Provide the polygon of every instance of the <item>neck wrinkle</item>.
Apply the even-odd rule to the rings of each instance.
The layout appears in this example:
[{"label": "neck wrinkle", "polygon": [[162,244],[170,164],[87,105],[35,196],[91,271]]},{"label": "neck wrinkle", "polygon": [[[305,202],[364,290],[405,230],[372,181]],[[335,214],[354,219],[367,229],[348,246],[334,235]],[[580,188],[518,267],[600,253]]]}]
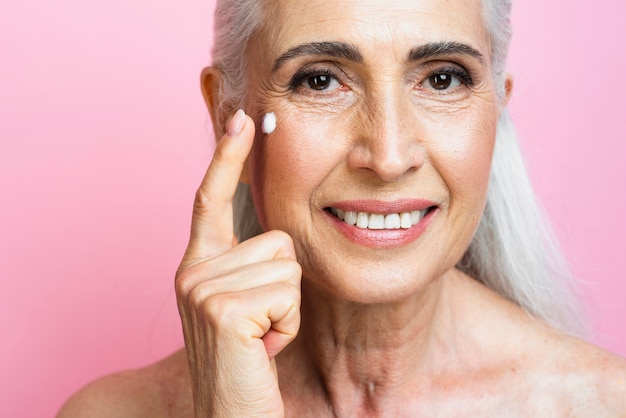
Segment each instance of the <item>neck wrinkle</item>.
[{"label": "neck wrinkle", "polygon": [[421,374],[415,371],[429,370],[428,357],[438,340],[433,327],[440,313],[444,277],[426,286],[421,292],[405,300],[389,304],[359,304],[335,298],[323,289],[303,280],[302,323],[298,338],[318,376],[324,392],[336,415],[343,416],[339,411],[356,411],[371,414],[384,407],[383,400],[396,398]]}]

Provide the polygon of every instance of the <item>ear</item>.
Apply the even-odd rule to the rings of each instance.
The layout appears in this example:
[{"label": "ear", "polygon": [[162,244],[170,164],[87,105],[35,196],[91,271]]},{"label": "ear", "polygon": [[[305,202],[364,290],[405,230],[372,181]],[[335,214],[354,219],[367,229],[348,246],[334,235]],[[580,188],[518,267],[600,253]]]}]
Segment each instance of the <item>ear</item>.
[{"label": "ear", "polygon": [[504,98],[502,107],[506,107],[512,95],[513,87],[514,83],[513,80],[513,76],[509,73],[507,73],[504,80]]},{"label": "ear", "polygon": [[[201,89],[207,107],[210,114],[216,142],[220,140],[224,135],[226,131],[226,125],[237,109],[233,109],[232,106],[224,103],[221,93],[223,80],[223,75],[221,71],[215,67],[205,67],[201,74]],[[248,159],[246,159],[239,181],[244,183],[249,184],[248,169]]]},{"label": "ear", "polygon": [[208,110],[210,114],[216,141],[217,141],[225,134],[225,126],[226,116],[224,112],[223,106],[220,105],[221,101],[221,97],[222,74],[220,70],[214,67],[205,67],[201,74],[201,90]]}]

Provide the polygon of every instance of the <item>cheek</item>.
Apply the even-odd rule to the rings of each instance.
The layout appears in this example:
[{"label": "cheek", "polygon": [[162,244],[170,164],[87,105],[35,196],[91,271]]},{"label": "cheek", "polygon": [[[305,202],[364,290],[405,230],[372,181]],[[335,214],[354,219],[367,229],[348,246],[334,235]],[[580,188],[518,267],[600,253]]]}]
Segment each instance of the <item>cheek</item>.
[{"label": "cheek", "polygon": [[286,110],[277,113],[277,129],[270,135],[257,134],[249,160],[252,191],[260,221],[264,229],[281,229],[289,232],[293,229],[292,222],[305,213],[309,213],[310,202],[320,184],[337,165],[340,158],[328,139],[333,137],[333,124],[318,115],[304,115]]},{"label": "cheek", "polygon": [[475,218],[480,218],[485,201],[488,187],[496,132],[496,116],[481,117],[477,114],[475,118],[467,118],[464,123],[453,124],[452,133],[446,136],[451,139],[438,154],[439,158],[435,163],[449,190],[451,207],[460,206],[465,210],[470,209],[475,210]]}]

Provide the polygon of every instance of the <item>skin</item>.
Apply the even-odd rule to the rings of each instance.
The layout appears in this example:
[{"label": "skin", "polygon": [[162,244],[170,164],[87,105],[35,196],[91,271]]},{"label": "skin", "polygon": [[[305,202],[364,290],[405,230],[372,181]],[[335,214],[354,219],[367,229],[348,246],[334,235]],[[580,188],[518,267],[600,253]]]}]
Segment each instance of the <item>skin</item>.
[{"label": "skin", "polygon": [[[623,360],[575,338],[563,336],[454,268],[469,244],[484,207],[498,115],[506,103],[499,102],[491,73],[489,43],[480,18],[478,0],[449,0],[444,9],[438,1],[344,1],[338,11],[335,3],[327,0],[303,1],[275,1],[273,24],[253,39],[246,52],[250,60],[245,108],[248,114],[223,115],[215,100],[222,76],[211,67],[203,72],[203,90],[214,121],[231,119],[225,127],[215,123],[218,142],[215,155],[195,199],[191,240],[177,275],[176,288],[187,349],[145,369],[106,377],[85,388],[68,402],[58,416],[300,416],[551,416],[623,416],[626,412],[626,366]],[[367,205],[382,213],[392,213],[412,198],[427,200],[432,210],[413,239],[402,239],[388,231],[370,231],[368,245],[345,232],[345,227],[326,210],[331,206]],[[265,233],[240,244],[234,239],[231,202],[238,179],[249,182]],[[274,62],[293,47],[319,41],[348,43],[359,53],[359,60],[310,53]],[[456,42],[478,53],[455,52],[409,60],[410,51],[433,42]],[[433,89],[433,74],[458,68],[471,74],[471,84],[457,74],[444,90]],[[255,129],[267,111],[275,112],[279,123],[272,135],[264,136]],[[317,91],[309,85],[330,71],[334,75]],[[291,79],[303,69],[316,71],[294,83]],[[502,88],[510,94],[510,80]]]}]

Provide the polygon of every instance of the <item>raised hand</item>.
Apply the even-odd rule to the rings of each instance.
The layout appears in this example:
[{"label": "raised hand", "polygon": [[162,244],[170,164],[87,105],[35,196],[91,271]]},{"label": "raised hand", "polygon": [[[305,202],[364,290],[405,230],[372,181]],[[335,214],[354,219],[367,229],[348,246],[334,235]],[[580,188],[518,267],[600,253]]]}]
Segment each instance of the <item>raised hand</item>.
[{"label": "raised hand", "polygon": [[254,141],[254,122],[240,109],[230,120],[226,134],[218,143],[212,160],[195,198],[190,241],[176,276],[176,293],[192,380],[195,417],[239,417],[284,416],[284,408],[278,384],[274,357],[296,337],[300,322],[300,291],[301,269],[296,260],[292,239],[282,231],[270,231],[239,244],[234,236],[232,200],[245,162]]}]

